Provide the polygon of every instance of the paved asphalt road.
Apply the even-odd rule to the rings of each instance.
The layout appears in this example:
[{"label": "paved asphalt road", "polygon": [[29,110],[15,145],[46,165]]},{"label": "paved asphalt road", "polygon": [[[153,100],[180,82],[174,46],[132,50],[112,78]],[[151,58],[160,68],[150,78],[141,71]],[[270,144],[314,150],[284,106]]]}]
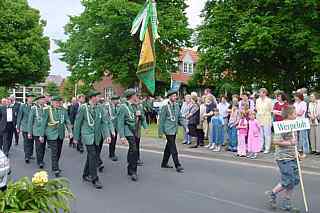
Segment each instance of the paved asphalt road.
[{"label": "paved asphalt road", "polygon": [[[72,204],[74,213],[196,213],[266,213],[271,212],[265,206],[265,199],[264,192],[274,185],[278,179],[277,170],[270,168],[263,168],[219,160],[209,159],[196,159],[184,156],[181,161],[186,170],[184,174],[179,174],[172,170],[159,168],[162,156],[160,153],[147,151],[141,152],[145,167],[139,167],[139,181],[135,183],[128,179],[125,168],[126,150],[122,148],[117,150],[121,161],[115,163],[106,158],[107,147],[104,147],[104,157],[106,169],[100,176],[105,188],[96,191],[89,183],[83,183],[81,177],[85,156],[68,147],[64,146],[61,163],[62,174],[71,180],[71,187],[76,196],[76,200]],[[13,171],[12,178],[16,179],[23,176],[31,176],[37,169],[34,162],[29,165],[25,164],[23,158],[22,143],[17,147],[13,147],[11,154],[11,166]],[[315,174],[304,175],[308,199],[311,205],[310,212],[320,213],[320,174]],[[303,204],[299,188],[294,197],[297,207],[303,210]]]}]

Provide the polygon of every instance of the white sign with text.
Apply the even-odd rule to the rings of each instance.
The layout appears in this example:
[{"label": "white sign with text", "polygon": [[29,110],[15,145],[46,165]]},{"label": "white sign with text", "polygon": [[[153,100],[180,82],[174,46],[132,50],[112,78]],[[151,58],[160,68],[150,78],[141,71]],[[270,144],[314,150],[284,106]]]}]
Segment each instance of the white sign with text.
[{"label": "white sign with text", "polygon": [[274,132],[277,134],[290,132],[295,131],[305,130],[310,129],[310,124],[309,119],[305,118],[299,118],[301,119],[290,120],[275,122],[273,122]]}]

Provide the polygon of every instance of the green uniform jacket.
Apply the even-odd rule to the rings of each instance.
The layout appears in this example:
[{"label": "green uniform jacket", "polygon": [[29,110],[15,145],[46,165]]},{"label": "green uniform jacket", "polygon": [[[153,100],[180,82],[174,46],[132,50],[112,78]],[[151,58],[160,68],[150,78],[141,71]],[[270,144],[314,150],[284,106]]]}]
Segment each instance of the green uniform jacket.
[{"label": "green uniform jacket", "polygon": [[36,106],[32,106],[28,117],[28,133],[34,136],[42,136],[42,132],[44,117],[44,112],[43,107],[34,105]]},{"label": "green uniform jacket", "polygon": [[[184,118],[182,117],[179,106],[177,103],[171,103],[169,102],[166,104],[161,108],[159,120],[159,134],[161,135],[165,134],[166,135],[175,135],[177,134],[178,126],[179,125],[186,127],[186,122]],[[171,111],[171,116],[170,114],[169,107]]]},{"label": "green uniform jacket", "polygon": [[19,110],[17,120],[17,129],[18,129],[23,132],[28,132],[28,121],[29,113],[31,109],[31,105],[27,104],[21,104]]},{"label": "green uniform jacket", "polygon": [[[128,137],[133,136],[139,137],[141,136],[140,131],[141,133],[141,126],[146,129],[147,125],[144,112],[142,105],[134,106],[135,105],[128,103],[130,102],[126,102],[122,104],[121,104],[119,108],[118,115],[117,128],[120,138]],[[141,118],[139,118],[139,123],[138,121],[138,117],[137,119],[136,112],[138,110],[140,110],[141,114]]]},{"label": "green uniform jacket", "polygon": [[44,110],[44,116],[43,125],[42,129],[41,136],[47,136],[47,140],[55,140],[59,139],[63,140],[65,136],[66,127],[68,130],[70,134],[71,132],[71,123],[68,116],[67,112],[63,107],[57,108],[52,108],[53,119],[58,122],[56,125],[50,125],[50,115],[49,117],[50,111],[50,107],[45,107]]},{"label": "green uniform jacket", "polygon": [[103,108],[105,112],[106,119],[108,122],[109,127],[112,135],[113,133],[114,135],[117,125],[117,113],[115,108],[111,103],[108,103],[101,105]]},{"label": "green uniform jacket", "polygon": [[111,122],[108,121],[105,111],[101,105],[91,106],[87,104],[82,104],[76,118],[74,128],[74,140],[79,141],[81,136],[81,141],[86,145],[91,145],[95,144],[98,145],[105,139],[109,137],[112,131],[110,126]]}]

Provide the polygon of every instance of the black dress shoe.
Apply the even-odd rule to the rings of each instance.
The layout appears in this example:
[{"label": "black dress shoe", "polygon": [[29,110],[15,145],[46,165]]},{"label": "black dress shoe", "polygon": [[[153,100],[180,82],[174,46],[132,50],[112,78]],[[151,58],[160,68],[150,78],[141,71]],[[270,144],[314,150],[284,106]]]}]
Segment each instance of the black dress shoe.
[{"label": "black dress shoe", "polygon": [[103,187],[102,183],[98,180],[94,180],[96,181],[92,181],[93,185],[96,189],[102,189]]},{"label": "black dress shoe", "polygon": [[109,158],[111,159],[111,160],[115,162],[118,161],[118,157],[117,156],[113,156]]},{"label": "black dress shoe", "polygon": [[27,164],[31,163],[30,162],[30,161],[27,157],[25,160],[26,165]]},{"label": "black dress shoe", "polygon": [[138,178],[136,174],[132,174],[131,176],[131,180],[135,182],[138,181]]},{"label": "black dress shoe", "polygon": [[137,162],[137,166],[143,166],[144,165],[143,161],[139,160]]},{"label": "black dress shoe", "polygon": [[173,166],[167,165],[161,165],[161,168],[173,168]]},{"label": "black dress shoe", "polygon": [[188,147],[190,148],[198,148],[198,146],[196,145],[192,146]]},{"label": "black dress shoe", "polygon": [[89,176],[83,176],[82,178],[84,182],[93,182],[92,178]]},{"label": "black dress shoe", "polygon": [[184,168],[180,166],[176,168],[176,171],[179,173],[184,173]]},{"label": "black dress shoe", "polygon": [[101,174],[102,173],[104,169],[104,165],[100,165],[99,167],[98,165],[98,170]]},{"label": "black dress shoe", "polygon": [[44,163],[39,163],[39,168],[42,169],[44,168]]},{"label": "black dress shoe", "polygon": [[54,174],[56,178],[57,178],[61,177],[61,173],[60,175],[61,171],[59,170],[55,171],[54,170]]}]

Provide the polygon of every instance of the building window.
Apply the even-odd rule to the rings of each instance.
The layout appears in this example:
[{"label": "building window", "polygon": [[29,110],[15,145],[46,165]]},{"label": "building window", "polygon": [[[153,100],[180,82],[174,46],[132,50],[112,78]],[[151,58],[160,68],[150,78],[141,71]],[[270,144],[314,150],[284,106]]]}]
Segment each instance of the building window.
[{"label": "building window", "polygon": [[193,64],[191,63],[183,63],[183,73],[189,74],[193,74]]},{"label": "building window", "polygon": [[112,87],[107,87],[109,88],[105,88],[105,96],[106,100],[108,97],[109,99],[114,95],[114,91]]}]

